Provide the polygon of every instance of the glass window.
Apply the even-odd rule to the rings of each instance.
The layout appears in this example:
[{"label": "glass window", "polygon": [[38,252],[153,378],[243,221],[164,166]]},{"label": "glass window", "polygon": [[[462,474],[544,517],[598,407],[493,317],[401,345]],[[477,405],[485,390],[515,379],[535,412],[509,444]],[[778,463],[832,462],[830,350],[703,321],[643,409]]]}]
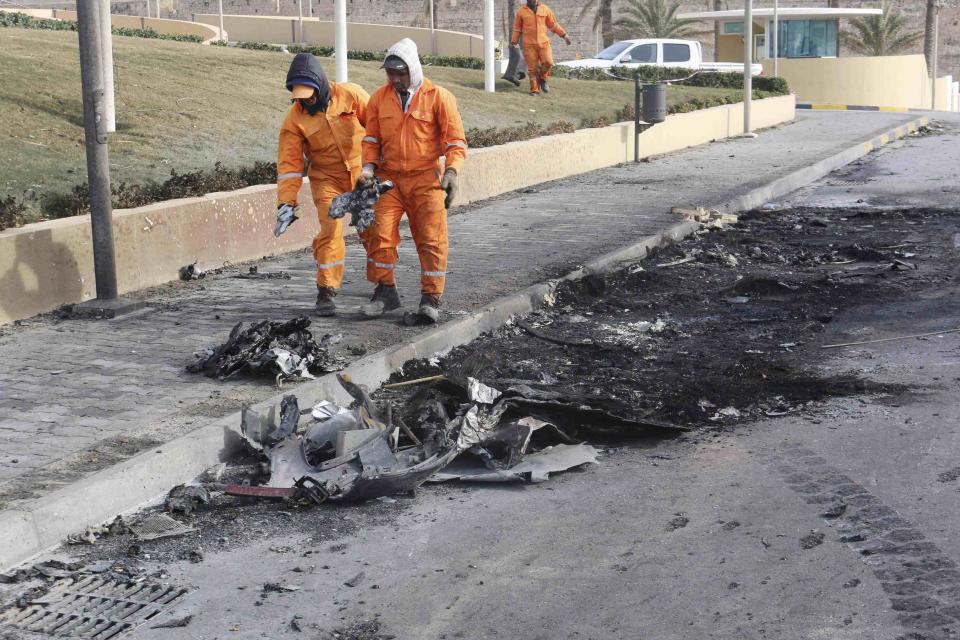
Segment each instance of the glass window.
[{"label": "glass window", "polygon": [[663,48],[663,63],[676,63],[689,62],[691,58],[690,46],[686,44],[670,43],[664,43]]},{"label": "glass window", "polygon": [[744,34],[744,22],[724,22],[723,25],[723,34],[728,35],[740,35]]},{"label": "glass window", "polygon": [[625,41],[620,42],[616,42],[603,50],[596,57],[603,60],[614,60],[633,43]]},{"label": "glass window", "polygon": [[628,54],[630,59],[628,60],[624,59],[620,60],[623,62],[640,63],[657,63],[657,51],[656,44],[645,44],[643,45],[639,45],[630,50]]},{"label": "glass window", "polygon": [[[837,47],[838,43],[837,32],[838,24],[837,20],[788,20],[779,22],[779,56],[785,58],[801,58],[834,57],[838,55]],[[773,25],[772,20],[769,24],[769,32],[773,33]]]}]

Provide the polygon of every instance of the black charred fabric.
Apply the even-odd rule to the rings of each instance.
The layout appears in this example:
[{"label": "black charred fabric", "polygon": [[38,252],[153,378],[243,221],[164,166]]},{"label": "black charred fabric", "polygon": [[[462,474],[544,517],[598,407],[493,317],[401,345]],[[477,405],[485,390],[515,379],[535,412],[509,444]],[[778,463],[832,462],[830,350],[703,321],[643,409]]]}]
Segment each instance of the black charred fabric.
[{"label": "black charred fabric", "polygon": [[233,328],[226,342],[201,359],[187,367],[188,371],[205,375],[212,378],[224,379],[239,373],[279,373],[272,367],[273,359],[265,356],[270,349],[280,349],[288,351],[302,358],[312,356],[319,368],[330,359],[327,350],[318,344],[309,330],[311,320],[304,315],[286,322],[264,321],[254,323],[244,331],[242,321]]}]

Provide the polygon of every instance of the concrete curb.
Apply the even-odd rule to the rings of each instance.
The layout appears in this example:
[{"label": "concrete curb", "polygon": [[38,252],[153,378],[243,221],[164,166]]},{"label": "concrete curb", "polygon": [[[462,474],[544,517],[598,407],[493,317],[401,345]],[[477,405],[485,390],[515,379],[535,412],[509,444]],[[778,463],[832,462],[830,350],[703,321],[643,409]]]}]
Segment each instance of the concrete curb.
[{"label": "concrete curb", "polygon": [[795,108],[805,110],[840,110],[881,112],[904,113],[908,113],[911,109],[904,107],[880,106],[854,105],[823,103],[798,103]]},{"label": "concrete curb", "polygon": [[[27,506],[0,512],[0,569],[4,570],[23,562],[57,545],[69,534],[81,528],[102,523],[121,513],[131,512],[154,501],[176,484],[188,481],[210,467],[230,457],[243,444],[237,433],[241,415],[237,412],[156,448],[149,450],[44,497]],[[701,225],[685,220],[627,247],[608,253],[559,279],[534,285],[495,301],[466,317],[443,324],[416,337],[409,342],[391,347],[353,363],[345,370],[356,380],[375,389],[408,360],[442,354],[506,323],[515,315],[528,313],[540,307],[561,281],[577,280],[589,274],[616,271],[622,264],[643,259],[654,249],[677,241],[694,232]],[[815,181],[893,140],[906,136],[929,121],[923,117],[715,207],[722,212],[731,213],[753,209]],[[325,399],[340,403],[349,403],[350,399],[331,374],[294,388],[302,407]],[[282,393],[253,406],[262,413],[280,402]]]}]

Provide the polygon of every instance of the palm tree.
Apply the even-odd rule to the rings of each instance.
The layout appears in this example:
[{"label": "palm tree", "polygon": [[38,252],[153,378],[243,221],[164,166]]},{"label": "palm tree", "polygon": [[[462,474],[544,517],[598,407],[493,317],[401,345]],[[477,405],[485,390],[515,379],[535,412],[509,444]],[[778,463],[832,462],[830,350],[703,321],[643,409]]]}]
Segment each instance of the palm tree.
[{"label": "palm tree", "polygon": [[603,46],[605,47],[611,45],[614,39],[614,31],[612,7],[613,0],[587,0],[584,4],[579,17],[582,20],[592,13],[593,17],[593,31],[601,27]]},{"label": "palm tree", "polygon": [[515,0],[508,0],[504,6],[503,22],[504,42],[509,43],[512,38],[513,26],[516,13],[516,5]]},{"label": "palm tree", "polygon": [[857,53],[868,56],[885,56],[897,54],[909,49],[921,39],[922,33],[905,31],[908,20],[897,8],[888,8],[885,2],[880,4],[884,14],[857,18],[852,18],[849,22],[854,31],[843,33],[844,44]]},{"label": "palm tree", "polygon": [[624,36],[656,38],[680,38],[689,36],[696,33],[691,21],[677,19],[677,14],[680,9],[681,0],[626,0],[626,5],[622,10],[625,15],[615,22],[618,32]]},{"label": "palm tree", "polygon": [[928,69],[932,75],[936,67],[937,47],[937,39],[939,12],[942,5],[942,0],[927,0],[926,7],[926,15],[924,35],[924,53],[926,60]]}]

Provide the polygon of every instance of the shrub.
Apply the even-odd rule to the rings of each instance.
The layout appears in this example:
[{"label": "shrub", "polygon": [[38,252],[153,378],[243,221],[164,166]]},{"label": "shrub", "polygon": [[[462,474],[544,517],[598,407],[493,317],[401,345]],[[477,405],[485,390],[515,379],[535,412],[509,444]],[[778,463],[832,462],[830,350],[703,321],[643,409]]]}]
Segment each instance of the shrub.
[{"label": "shrub", "polygon": [[577,129],[573,123],[566,121],[556,121],[545,126],[537,123],[529,122],[524,125],[516,127],[495,127],[483,129],[473,128],[466,131],[467,144],[471,148],[479,148],[499,145],[517,141],[529,140],[537,137],[562,133],[572,133]]},{"label": "shrub", "polygon": [[22,226],[25,221],[26,206],[23,202],[18,202],[14,196],[8,196],[5,198],[0,198],[0,231],[10,228],[14,228]]},{"label": "shrub", "polygon": [[[73,21],[39,18],[35,18],[26,14],[18,13],[0,13],[0,26],[45,30],[56,30],[77,31],[77,22]],[[120,27],[113,27],[111,32],[115,35],[199,43],[203,43],[203,38],[197,35],[177,34],[162,34],[151,28],[139,29]]]},{"label": "shrub", "polygon": [[[227,169],[218,161],[212,170],[200,170],[184,173],[171,170],[170,178],[161,183],[149,182],[142,184],[115,183],[111,185],[113,208],[133,208],[156,202],[189,197],[197,197],[214,192],[235,190],[254,185],[274,183],[276,179],[276,163],[256,162],[253,166],[236,169]],[[70,194],[48,194],[43,197],[41,207],[48,216],[58,218],[89,213],[90,203],[88,186],[83,184],[74,186]]]},{"label": "shrub", "polygon": [[[655,82],[674,81],[675,84],[697,87],[739,89],[743,89],[744,73],[699,72],[689,69],[643,66],[634,69],[623,67],[615,67],[611,69],[587,68],[583,69],[555,66],[552,71],[553,75],[570,79],[604,81],[631,81],[639,75],[641,81],[650,83]],[[778,77],[757,76],[753,78],[753,89],[767,92],[771,95],[785,95],[789,93],[789,87],[785,79]]]}]

